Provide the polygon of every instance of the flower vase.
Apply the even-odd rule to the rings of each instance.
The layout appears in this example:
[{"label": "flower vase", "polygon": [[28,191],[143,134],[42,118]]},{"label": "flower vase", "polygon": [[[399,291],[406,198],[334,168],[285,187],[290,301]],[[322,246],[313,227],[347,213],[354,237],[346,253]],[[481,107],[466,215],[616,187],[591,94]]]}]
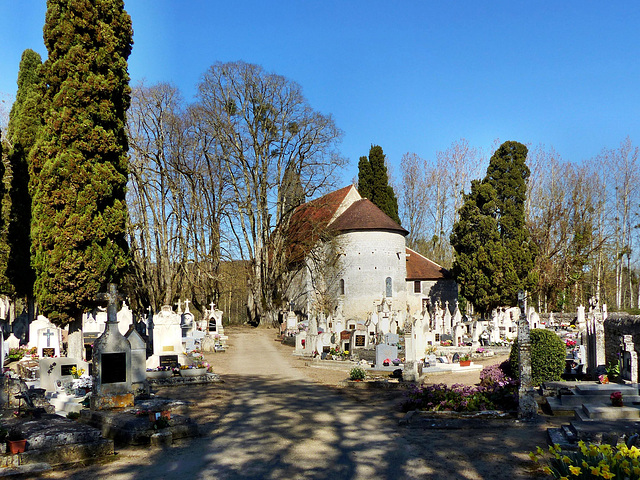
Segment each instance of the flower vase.
[{"label": "flower vase", "polygon": [[623,400],[621,399],[617,400],[613,399],[611,401],[613,407],[623,407]]},{"label": "flower vase", "polygon": [[471,365],[471,361],[469,360],[462,360],[459,362],[461,367],[467,367]]},{"label": "flower vase", "polygon": [[7,443],[8,449],[11,454],[23,453],[26,449],[26,439],[21,439],[23,440],[8,440]]}]

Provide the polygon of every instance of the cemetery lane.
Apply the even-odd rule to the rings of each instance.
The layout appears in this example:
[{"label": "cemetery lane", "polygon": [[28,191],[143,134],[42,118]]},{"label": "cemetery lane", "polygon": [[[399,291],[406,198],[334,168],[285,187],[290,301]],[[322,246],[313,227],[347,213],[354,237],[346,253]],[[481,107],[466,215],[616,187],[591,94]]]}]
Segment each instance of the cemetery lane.
[{"label": "cemetery lane", "polygon": [[398,413],[393,411],[387,401],[377,402],[375,396],[369,397],[370,402],[357,401],[317,382],[325,378],[345,379],[346,371],[331,372],[305,366],[305,362],[291,356],[292,350],[274,341],[274,330],[233,329],[230,333],[230,347],[227,352],[207,355],[215,370],[223,376],[224,384],[163,389],[159,394],[194,401],[191,414],[201,426],[204,437],[179,441],[168,447],[120,448],[114,461],[81,469],[47,473],[43,478],[86,479],[107,478],[111,480],[206,479],[392,479],[415,478],[448,479],[531,478],[526,471],[527,453],[544,442],[544,428],[540,426],[506,428],[504,423],[469,430],[459,423],[442,429],[420,422],[408,428],[398,426]]}]

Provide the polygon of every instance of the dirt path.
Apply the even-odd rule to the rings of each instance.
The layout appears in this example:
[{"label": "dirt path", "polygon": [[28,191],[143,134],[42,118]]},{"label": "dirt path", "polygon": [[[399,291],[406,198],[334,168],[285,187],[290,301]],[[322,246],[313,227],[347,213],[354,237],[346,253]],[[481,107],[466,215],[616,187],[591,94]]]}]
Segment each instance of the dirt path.
[{"label": "dirt path", "polygon": [[389,399],[375,394],[354,399],[323,384],[335,384],[346,377],[346,372],[306,367],[304,362],[291,356],[291,349],[274,342],[274,332],[261,330],[232,330],[228,352],[210,355],[210,361],[226,382],[212,386],[166,389],[158,394],[191,400],[196,403],[191,415],[202,425],[203,437],[178,442],[168,448],[128,448],[120,450],[114,462],[63,472],[51,472],[43,478],[132,480],[185,479],[386,479],[419,478],[442,479],[501,479],[528,478],[525,465],[528,452],[544,441],[542,426],[525,428],[490,424],[471,430],[449,425],[444,430],[420,421],[412,427],[398,427],[398,414],[390,410]]}]

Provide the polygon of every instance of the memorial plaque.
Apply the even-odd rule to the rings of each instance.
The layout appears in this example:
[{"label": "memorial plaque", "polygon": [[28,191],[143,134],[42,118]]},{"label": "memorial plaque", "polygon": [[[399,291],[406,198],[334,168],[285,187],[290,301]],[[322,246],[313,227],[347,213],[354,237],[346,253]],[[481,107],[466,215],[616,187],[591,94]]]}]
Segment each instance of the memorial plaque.
[{"label": "memorial plaque", "polygon": [[55,355],[55,348],[46,348],[46,347],[42,349],[42,356],[45,357],[54,357]]},{"label": "memorial plaque", "polygon": [[356,335],[355,338],[355,346],[358,347],[363,347],[365,346],[366,338],[364,335]]},{"label": "memorial plaque", "polygon": [[63,376],[68,375],[66,376],[71,376],[72,374],[72,369],[75,367],[77,370],[77,365],[73,364],[69,364],[67,365],[61,365],[61,375]]},{"label": "memorial plaque", "polygon": [[330,351],[331,347],[329,346],[323,346],[323,353],[330,353]]},{"label": "memorial plaque", "polygon": [[119,352],[117,353],[103,353],[102,357],[101,380],[103,384],[116,383],[121,383],[126,382],[126,352]]},{"label": "memorial plaque", "polygon": [[159,362],[161,367],[165,367],[176,368],[179,366],[178,363],[178,356],[176,355],[165,355],[159,357]]},{"label": "memorial plaque", "polygon": [[340,336],[341,340],[348,340],[350,339],[351,331],[347,330],[340,332]]}]

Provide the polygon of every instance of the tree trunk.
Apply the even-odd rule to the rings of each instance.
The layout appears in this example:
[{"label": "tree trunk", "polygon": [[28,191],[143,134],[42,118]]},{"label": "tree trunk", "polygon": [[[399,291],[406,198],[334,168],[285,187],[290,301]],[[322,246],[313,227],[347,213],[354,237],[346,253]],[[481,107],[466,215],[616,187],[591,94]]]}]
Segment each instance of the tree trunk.
[{"label": "tree trunk", "polygon": [[84,344],[82,326],[82,311],[76,314],[74,321],[69,324],[69,332],[68,339],[67,356],[72,358],[85,360],[84,349]]}]

